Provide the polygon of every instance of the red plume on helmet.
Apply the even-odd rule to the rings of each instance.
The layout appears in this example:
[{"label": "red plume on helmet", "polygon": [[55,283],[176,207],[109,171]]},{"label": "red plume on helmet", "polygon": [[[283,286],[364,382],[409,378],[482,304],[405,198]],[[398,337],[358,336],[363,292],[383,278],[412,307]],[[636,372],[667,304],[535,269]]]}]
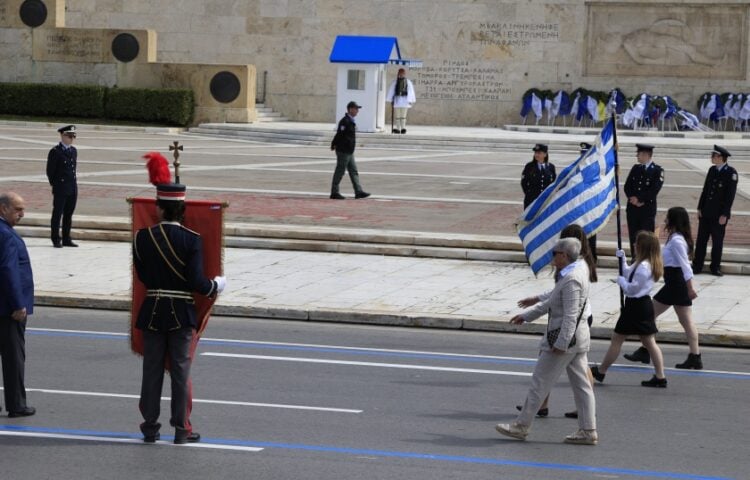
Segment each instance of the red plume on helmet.
[{"label": "red plume on helmet", "polygon": [[167,159],[164,156],[157,152],[149,152],[142,157],[148,160],[146,165],[149,172],[149,181],[154,185],[167,184],[171,183],[171,174],[169,168]]}]

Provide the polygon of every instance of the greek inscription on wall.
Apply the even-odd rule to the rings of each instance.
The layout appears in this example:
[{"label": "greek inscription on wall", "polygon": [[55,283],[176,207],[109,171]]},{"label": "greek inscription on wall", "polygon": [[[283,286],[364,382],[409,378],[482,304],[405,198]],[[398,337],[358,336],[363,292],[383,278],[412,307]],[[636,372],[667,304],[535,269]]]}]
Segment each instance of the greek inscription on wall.
[{"label": "greek inscription on wall", "polygon": [[478,101],[504,100],[512,98],[511,87],[503,83],[501,70],[494,66],[487,64],[465,60],[445,60],[432,63],[426,61],[424,67],[416,70],[415,87],[420,99]]},{"label": "greek inscription on wall", "polygon": [[714,5],[674,5],[667,9],[655,5],[645,4],[591,4],[588,11],[587,30],[586,74],[614,76],[627,75],[702,78],[744,78],[746,69],[747,27],[748,6]]},{"label": "greek inscription on wall", "polygon": [[509,22],[505,23],[501,22],[495,23],[487,22],[485,23],[480,23],[477,30],[471,32],[471,43],[478,43],[483,46],[522,47],[528,47],[534,42],[559,42],[560,38],[560,27],[558,23],[517,23]]},{"label": "greek inscription on wall", "polygon": [[0,0],[0,27],[4,27],[8,25],[7,10],[7,4],[4,0]]},{"label": "greek inscription on wall", "polygon": [[33,31],[34,39],[34,60],[47,61],[88,62],[95,63],[103,61],[103,43],[102,34],[100,30],[70,29],[61,30],[37,30]]}]

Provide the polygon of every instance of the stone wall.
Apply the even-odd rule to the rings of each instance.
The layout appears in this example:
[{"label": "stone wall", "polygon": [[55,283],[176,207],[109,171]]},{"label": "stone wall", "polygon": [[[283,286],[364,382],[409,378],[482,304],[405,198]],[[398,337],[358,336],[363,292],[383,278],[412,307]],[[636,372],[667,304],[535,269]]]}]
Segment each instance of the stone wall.
[{"label": "stone wall", "polygon": [[[335,112],[336,67],[327,61],[336,34],[397,36],[403,57],[423,60],[425,67],[409,72],[417,91],[417,105],[410,114],[410,123],[496,126],[517,121],[521,95],[529,88],[609,90],[617,85],[629,96],[644,92],[672,95],[682,106],[692,109],[701,93],[748,90],[748,2],[744,0],[657,1],[499,0],[163,0],[66,0],[65,26],[74,28],[151,29],[158,35],[157,60],[161,62],[243,64],[255,65],[260,79],[267,70],[266,103],[292,119],[302,121],[333,121],[342,112]],[[43,81],[112,83],[111,66],[99,69],[54,63],[43,66],[31,60],[30,30],[8,25],[0,23],[0,81]],[[0,0],[0,13],[12,16],[3,6],[18,0]],[[396,67],[389,67],[389,78],[395,76]]]}]

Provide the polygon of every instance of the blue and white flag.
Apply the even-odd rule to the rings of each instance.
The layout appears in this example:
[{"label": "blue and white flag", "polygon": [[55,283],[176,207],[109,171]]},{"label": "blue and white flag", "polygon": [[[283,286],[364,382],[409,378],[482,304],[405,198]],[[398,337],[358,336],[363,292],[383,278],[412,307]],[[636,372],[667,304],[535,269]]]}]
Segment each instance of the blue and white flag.
[{"label": "blue and white flag", "polygon": [[530,265],[535,275],[552,261],[552,250],[563,228],[574,223],[582,227],[587,236],[594,234],[604,227],[616,206],[617,187],[615,181],[614,118],[610,120],[595,141],[594,146],[561,172],[553,183],[547,187],[537,199],[530,204],[519,219],[517,229]]}]

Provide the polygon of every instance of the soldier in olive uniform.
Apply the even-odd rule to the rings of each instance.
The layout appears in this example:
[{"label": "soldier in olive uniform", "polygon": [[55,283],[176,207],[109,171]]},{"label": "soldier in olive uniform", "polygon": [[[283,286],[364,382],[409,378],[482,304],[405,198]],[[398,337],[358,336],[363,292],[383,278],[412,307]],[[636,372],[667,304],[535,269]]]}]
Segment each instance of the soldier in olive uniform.
[{"label": "soldier in olive uniform", "polygon": [[626,211],[631,256],[635,258],[634,244],[638,231],[655,231],[655,219],[657,211],[657,196],[661,189],[664,181],[664,171],[662,167],[656,164],[652,160],[654,145],[636,144],[637,152],[637,162],[630,171],[624,186],[624,191],[628,200]]},{"label": "soldier in olive uniform", "polygon": [[524,200],[523,204],[525,210],[556,178],[555,166],[549,162],[548,150],[548,146],[544,144],[536,144],[533,148],[534,153],[533,160],[527,163],[524,168],[522,173],[521,184],[524,195]]},{"label": "soldier in olive uniform", "polygon": [[342,200],[346,198],[340,194],[339,185],[344,175],[347,170],[354,189],[356,199],[364,199],[371,195],[364,191],[360,183],[357,167],[354,156],[354,152],[356,144],[356,124],[354,118],[356,117],[361,106],[352,101],[347,104],[347,112],[338,123],[337,131],[331,143],[331,150],[335,150],[337,159],[337,164],[333,175],[330,199]]},{"label": "soldier in olive uniform", "polygon": [[702,272],[709,236],[711,237],[712,244],[710,270],[713,275],[722,276],[720,268],[726,226],[731,215],[731,208],[735,197],[738,180],[737,170],[727,164],[728,157],[732,155],[725,148],[715,145],[711,157],[712,166],[708,171],[701,196],[698,205],[698,214],[699,222],[693,264],[693,273],[697,274]]},{"label": "soldier in olive uniform", "polygon": [[[72,217],[77,201],[77,180],[76,176],[77,160],[77,150],[72,144],[76,136],[76,129],[74,125],[68,125],[56,130],[60,133],[61,141],[49,151],[46,169],[46,173],[53,192],[53,208],[51,220],[51,240],[55,248],[68,247],[78,247],[71,239]],[[60,237],[60,223],[62,217],[62,241]]]}]

